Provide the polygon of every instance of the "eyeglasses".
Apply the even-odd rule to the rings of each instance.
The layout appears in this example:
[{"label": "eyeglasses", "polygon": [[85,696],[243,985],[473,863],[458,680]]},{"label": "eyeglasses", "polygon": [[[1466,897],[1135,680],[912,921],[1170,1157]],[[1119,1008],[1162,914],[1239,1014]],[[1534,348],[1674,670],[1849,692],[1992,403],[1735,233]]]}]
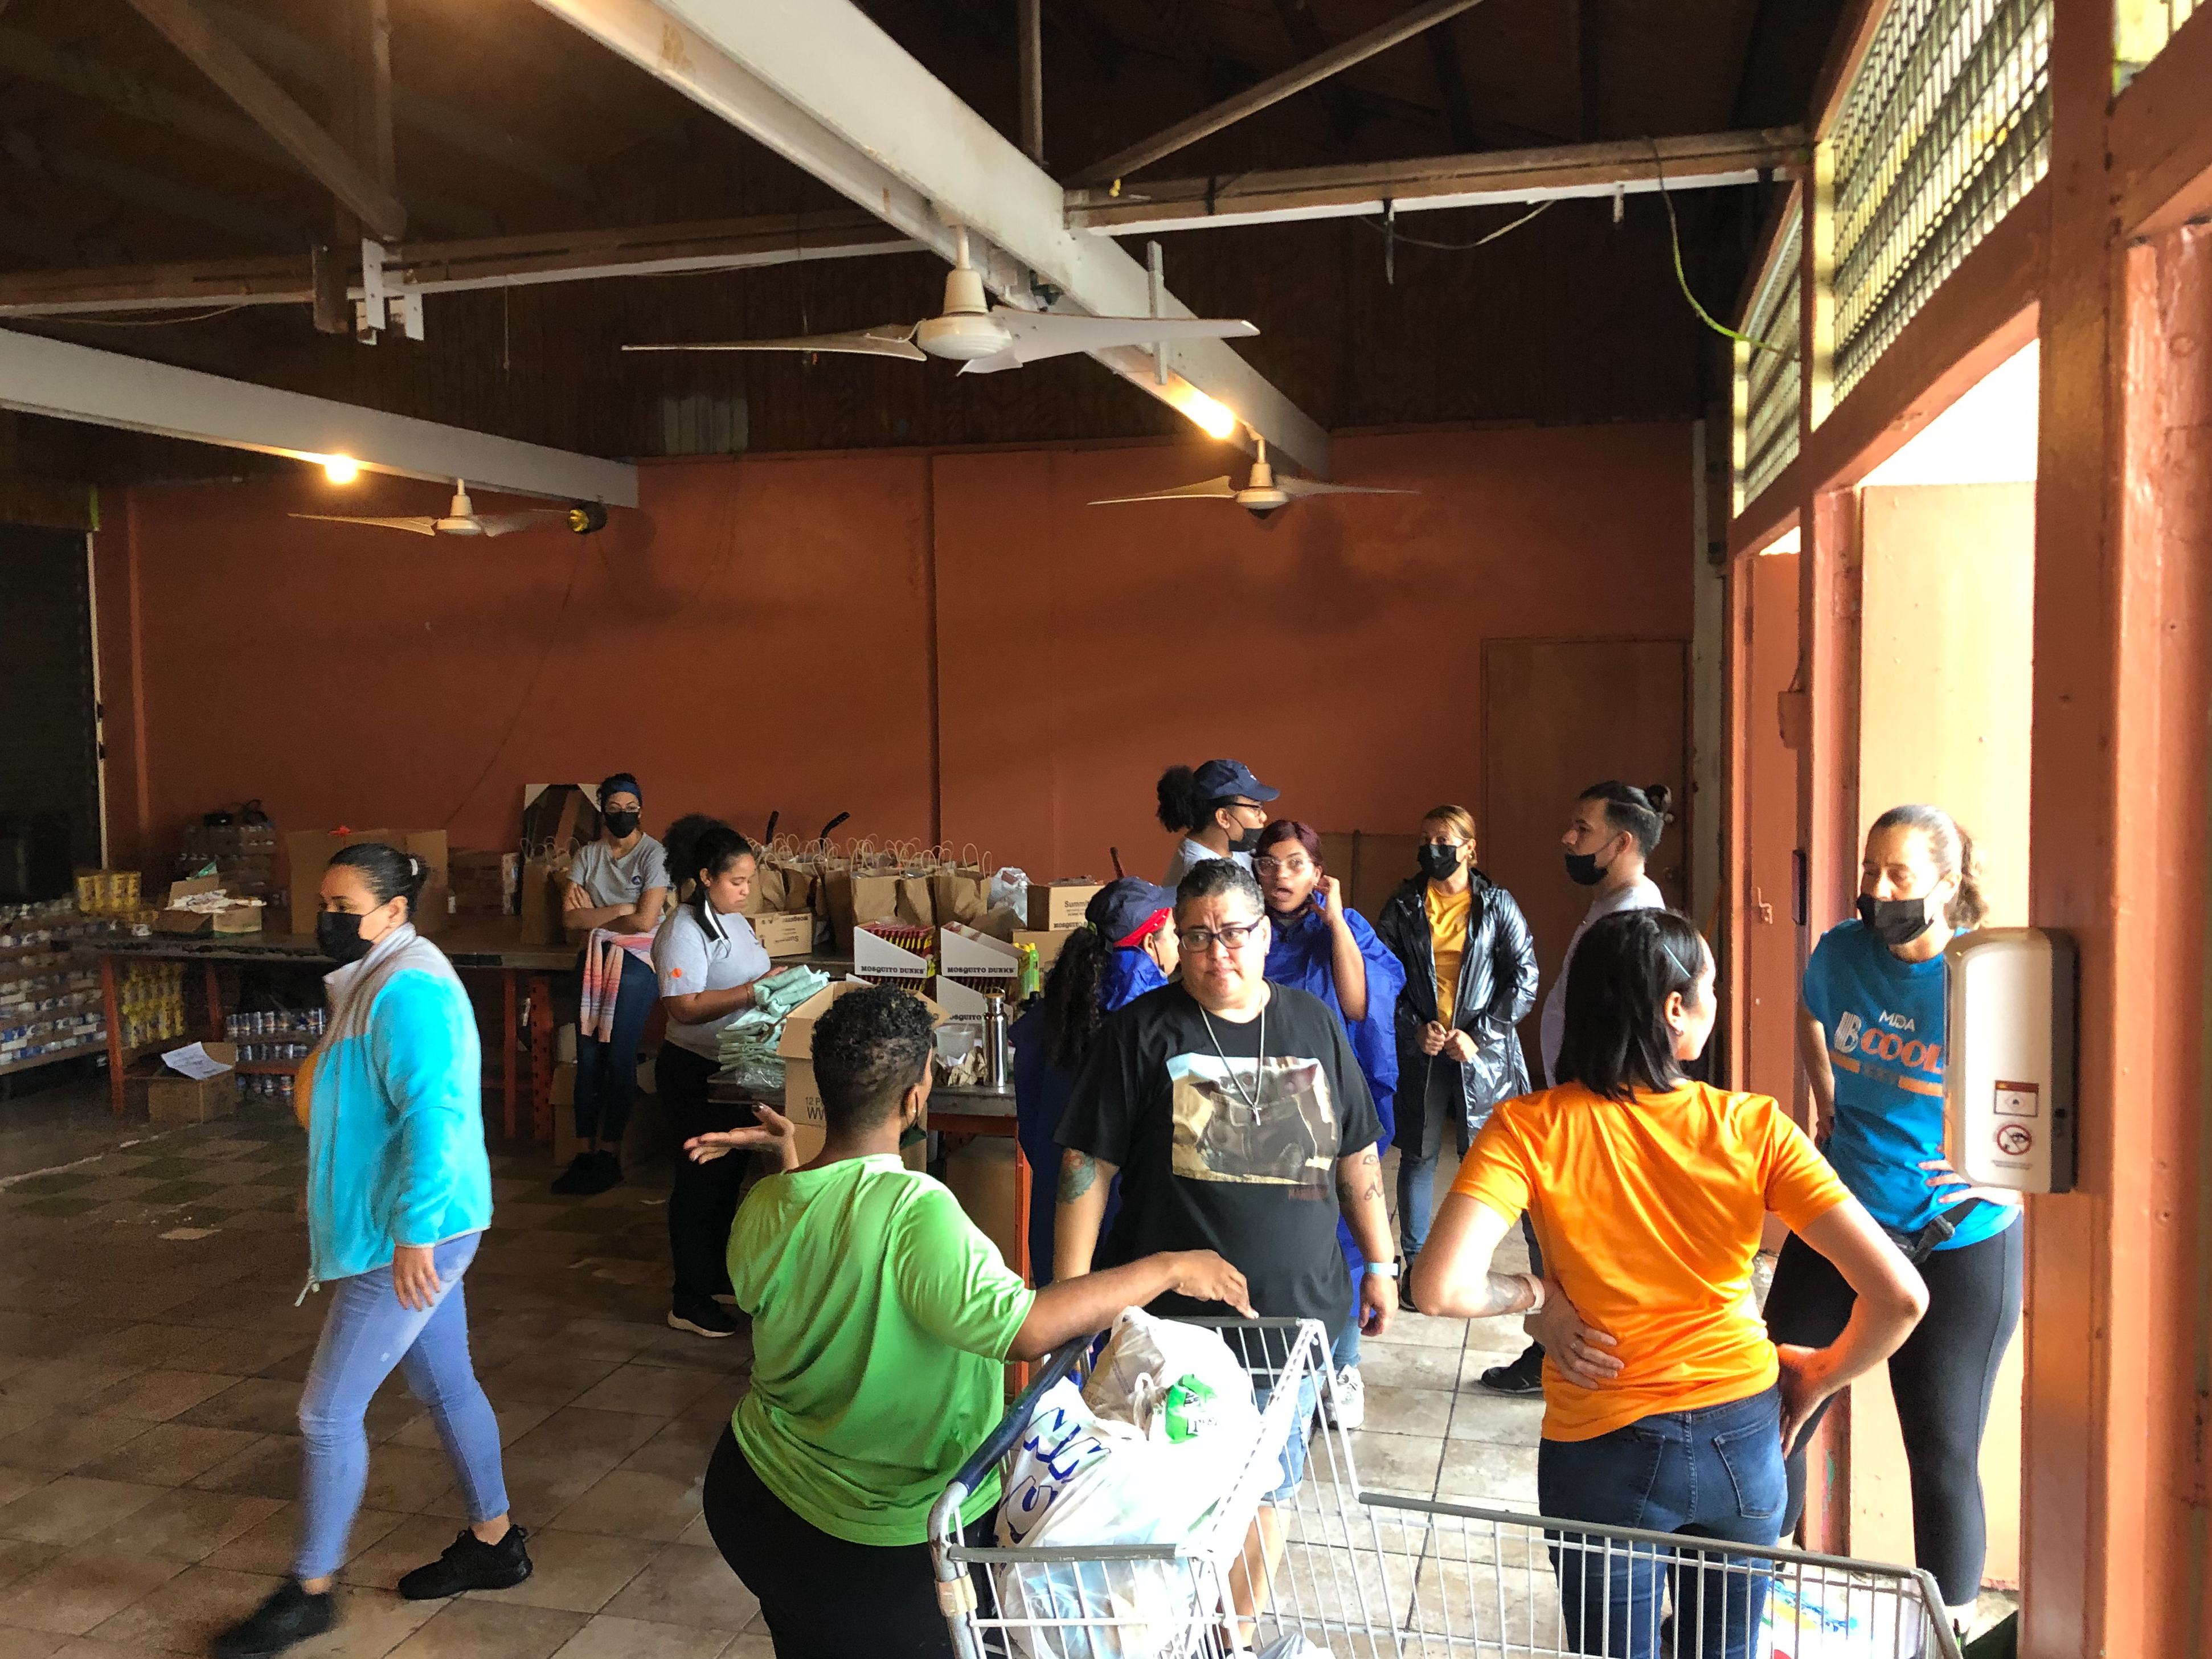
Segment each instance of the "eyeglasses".
[{"label": "eyeglasses", "polygon": [[1182,952],[1197,955],[1210,954],[1217,946],[1225,952],[1233,953],[1243,948],[1265,924],[1257,921],[1249,924],[1226,926],[1215,929],[1195,928],[1178,932],[1178,941]]},{"label": "eyeglasses", "polygon": [[1302,857],[1283,860],[1263,856],[1255,858],[1253,867],[1255,874],[1267,878],[1284,872],[1295,875],[1309,872],[1316,866]]}]

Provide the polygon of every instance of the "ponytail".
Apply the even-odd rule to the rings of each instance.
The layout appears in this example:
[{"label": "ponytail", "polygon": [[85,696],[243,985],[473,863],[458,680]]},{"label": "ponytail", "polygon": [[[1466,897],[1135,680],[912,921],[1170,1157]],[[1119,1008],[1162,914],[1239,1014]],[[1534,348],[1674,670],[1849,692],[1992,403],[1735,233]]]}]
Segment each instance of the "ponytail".
[{"label": "ponytail", "polygon": [[1106,963],[1113,947],[1096,927],[1087,924],[1074,930],[1059,953],[1043,990],[1040,1016],[1047,1062],[1052,1067],[1071,1074],[1079,1072],[1087,1060],[1101,1024],[1100,994]]},{"label": "ponytail", "polygon": [[708,904],[702,876],[709,880],[722,874],[740,857],[759,858],[754,845],[727,824],[706,814],[685,814],[671,824],[662,842],[669,878],[680,894],[686,880],[696,884],[690,897],[702,923],[708,920]]},{"label": "ponytail", "polygon": [[1672,793],[1664,783],[1654,783],[1639,788],[1611,779],[1586,789],[1578,799],[1602,803],[1608,828],[1615,832],[1630,834],[1637,842],[1642,855],[1648,858],[1661,842]]},{"label": "ponytail", "polygon": [[419,899],[430,872],[428,866],[418,857],[380,842],[361,842],[342,848],[330,860],[330,866],[356,868],[380,906],[399,896],[407,901],[407,919],[414,920]]},{"label": "ponytail", "polygon": [[1882,813],[1869,828],[1869,836],[1899,828],[1911,829],[1923,834],[1939,873],[1958,878],[1958,892],[1946,911],[1946,922],[1956,932],[1968,932],[1978,927],[1987,916],[1989,908],[1983,884],[1986,871],[1972,835],[1944,809],[1925,804],[1908,804],[1893,807]]},{"label": "ponytail", "polygon": [[1200,799],[1193,768],[1180,765],[1169,768],[1159,778],[1157,787],[1158,820],[1167,830],[1187,833],[1197,829],[1206,816],[1205,803]]}]

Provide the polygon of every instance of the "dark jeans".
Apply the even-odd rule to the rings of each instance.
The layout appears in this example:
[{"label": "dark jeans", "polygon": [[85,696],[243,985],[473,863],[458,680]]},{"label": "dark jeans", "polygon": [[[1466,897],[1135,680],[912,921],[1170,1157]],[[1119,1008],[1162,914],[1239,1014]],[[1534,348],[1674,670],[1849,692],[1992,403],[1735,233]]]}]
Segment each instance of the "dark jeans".
[{"label": "dark jeans", "polygon": [[[1545,1516],[1765,1547],[1778,1540],[1787,1492],[1779,1436],[1779,1391],[1772,1388],[1750,1398],[1686,1412],[1656,1413],[1586,1442],[1541,1441],[1538,1464],[1539,1507]],[[1572,1533],[1549,1533],[1568,1645],[1575,1651],[1620,1659],[1650,1659],[1659,1652],[1662,1573],[1670,1589],[1676,1638],[1669,1659],[1747,1659],[1755,1650],[1770,1576],[1762,1564],[1724,1553],[1624,1543]]]},{"label": "dark jeans", "polygon": [[[763,1483],[726,1427],[710,1461],[702,1493],[703,1516],[716,1546],[734,1573],[758,1599],[778,1659],[931,1659],[954,1653],[945,1618],[938,1605],[929,1546],[878,1547],[857,1544],[823,1532],[793,1512]],[[969,1533],[971,1542],[988,1543],[988,1516]]]},{"label": "dark jeans", "polygon": [[[1936,1577],[1947,1606],[1963,1606],[1978,1595],[1986,1550],[1986,1525],[1978,1457],[2001,1361],[2020,1320],[2022,1297],[2023,1224],[2017,1220],[2002,1232],[1969,1246],[1935,1252],[1919,1268],[1929,1295],[1928,1313],[1887,1364],[1908,1465],[1917,1565]],[[1843,1331],[1856,1298],[1847,1282],[1826,1259],[1793,1236],[1782,1250],[1765,1308],[1769,1335],[1777,1343],[1824,1347]],[[1805,1502],[1805,1441],[1826,1408],[1822,1406],[1789,1462],[1790,1493],[1784,1532],[1795,1531]]]},{"label": "dark jeans", "polygon": [[658,980],[649,965],[627,951],[621,951],[621,981],[615,1007],[612,1040],[605,1042],[578,1031],[574,1114],[576,1133],[580,1141],[598,1139],[618,1152],[635,1095],[639,1042],[658,994]]},{"label": "dark jeans", "polygon": [[682,1150],[685,1140],[708,1131],[738,1127],[745,1110],[732,1103],[709,1104],[706,1091],[718,1064],[672,1043],[663,1044],[655,1065],[658,1091],[669,1118],[673,1144],[674,1175],[667,1210],[673,1273],[673,1302],[679,1310],[732,1291],[727,1267],[729,1238],[749,1158],[733,1153],[704,1164],[693,1162]]}]

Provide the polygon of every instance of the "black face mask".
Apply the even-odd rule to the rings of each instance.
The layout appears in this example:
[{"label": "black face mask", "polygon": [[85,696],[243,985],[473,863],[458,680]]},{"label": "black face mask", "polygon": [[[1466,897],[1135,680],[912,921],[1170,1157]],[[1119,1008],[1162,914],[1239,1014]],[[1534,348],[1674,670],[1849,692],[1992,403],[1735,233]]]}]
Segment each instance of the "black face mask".
[{"label": "black face mask", "polygon": [[613,811],[602,814],[603,826],[611,837],[617,840],[626,837],[638,828],[641,814],[633,811]]},{"label": "black face mask", "polygon": [[349,913],[323,911],[317,915],[314,933],[320,953],[343,965],[360,960],[371,950],[371,943],[360,937],[361,915]]},{"label": "black face mask", "polygon": [[1568,853],[1565,856],[1566,872],[1576,884],[1587,887],[1597,885],[1607,872],[1596,864],[1595,855]]},{"label": "black face mask", "polygon": [[1856,911],[1863,922],[1884,945],[1893,949],[1911,942],[1925,933],[1935,922],[1927,896],[1909,899],[1881,900],[1863,894],[1856,901]]},{"label": "black face mask", "polygon": [[1255,854],[1261,844],[1261,829],[1249,829],[1231,841],[1229,850],[1233,854]]},{"label": "black face mask", "polygon": [[1440,882],[1449,879],[1461,867],[1462,848],[1449,844],[1425,843],[1416,850],[1419,866],[1425,878]]}]

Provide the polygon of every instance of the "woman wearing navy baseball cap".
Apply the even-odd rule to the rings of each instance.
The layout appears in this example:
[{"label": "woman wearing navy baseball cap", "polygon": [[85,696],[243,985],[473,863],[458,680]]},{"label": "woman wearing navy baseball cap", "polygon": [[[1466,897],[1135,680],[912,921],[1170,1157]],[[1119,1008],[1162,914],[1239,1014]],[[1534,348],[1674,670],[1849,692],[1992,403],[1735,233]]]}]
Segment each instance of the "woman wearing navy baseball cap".
[{"label": "woman wearing navy baseball cap", "polygon": [[[1042,997],[1012,1027],[1018,1137],[1035,1180],[1056,1181],[1061,1151],[1054,1138],[1074,1078],[1087,1058],[1103,1018],[1145,993],[1165,985],[1179,963],[1179,945],[1172,922],[1173,891],[1136,878],[1122,877],[1102,889],[1086,908],[1086,925],[1073,933],[1060,951]],[[1040,1288],[1052,1281],[1054,1212],[1048,1183],[1030,1206],[1030,1240],[1032,1280]],[[1109,1194],[1108,1218],[1116,1206]]]},{"label": "woman wearing navy baseball cap", "polygon": [[1262,785],[1241,761],[1214,758],[1195,769],[1175,766],[1164,774],[1157,785],[1159,818],[1164,828],[1183,835],[1161,884],[1171,893],[1192,867],[1209,859],[1232,858],[1249,871],[1260,833],[1270,817],[1266,805],[1278,799],[1280,791]]}]

